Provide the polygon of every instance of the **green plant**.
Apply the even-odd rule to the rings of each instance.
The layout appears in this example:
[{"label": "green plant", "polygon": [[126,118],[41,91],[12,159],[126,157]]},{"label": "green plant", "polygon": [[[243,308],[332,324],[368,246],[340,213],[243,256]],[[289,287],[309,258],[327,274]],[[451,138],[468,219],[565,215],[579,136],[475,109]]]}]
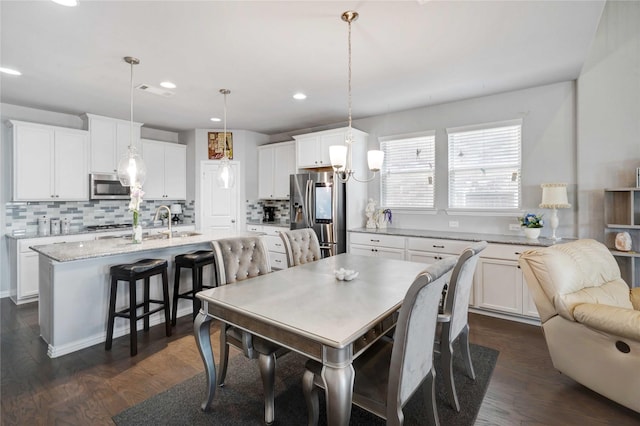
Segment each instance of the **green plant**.
[{"label": "green plant", "polygon": [[531,213],[527,213],[522,217],[518,218],[522,227],[531,228],[541,228],[545,225],[542,219],[543,215],[539,215]]}]

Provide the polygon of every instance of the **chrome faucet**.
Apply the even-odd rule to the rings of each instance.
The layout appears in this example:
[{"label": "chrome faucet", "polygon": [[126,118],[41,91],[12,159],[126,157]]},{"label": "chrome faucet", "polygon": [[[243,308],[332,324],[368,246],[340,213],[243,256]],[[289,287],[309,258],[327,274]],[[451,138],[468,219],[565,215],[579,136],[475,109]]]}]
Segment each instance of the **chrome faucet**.
[{"label": "chrome faucet", "polygon": [[167,218],[168,226],[168,238],[172,238],[171,219],[171,212],[169,207],[165,205],[162,205],[157,208],[154,218],[154,222],[157,220],[160,213],[161,209],[166,209],[168,214]]}]

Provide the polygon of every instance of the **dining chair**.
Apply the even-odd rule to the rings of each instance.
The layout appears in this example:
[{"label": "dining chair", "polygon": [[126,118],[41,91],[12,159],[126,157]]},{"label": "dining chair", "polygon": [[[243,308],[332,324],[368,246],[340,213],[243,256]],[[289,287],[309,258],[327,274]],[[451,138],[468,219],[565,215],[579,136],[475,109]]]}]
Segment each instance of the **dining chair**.
[{"label": "dining chair", "polygon": [[[440,296],[448,275],[456,263],[456,258],[445,258],[433,264],[416,276],[404,298],[396,326],[396,330],[393,340],[384,335],[353,362],[355,372],[352,403],[386,420],[388,425],[402,425],[404,421],[403,408],[416,391],[424,384],[425,398],[429,425],[439,425],[435,397],[435,371],[433,361],[433,349]],[[322,375],[323,364],[311,359],[306,364],[302,385],[308,411],[308,425],[318,424],[319,411],[318,388],[326,388]]]},{"label": "dining chair", "polygon": [[[245,356],[250,359],[258,359],[263,385],[265,401],[265,423],[269,424],[273,422],[275,417],[274,404],[275,370],[276,357],[288,352],[288,350],[262,338],[228,324],[222,324],[220,332],[220,362],[217,386],[224,386],[228,362],[230,344],[242,350]],[[239,237],[212,241],[213,250],[216,258],[218,285],[226,285],[272,272],[267,250],[260,237]]]},{"label": "dining chair", "polygon": [[453,375],[453,362],[454,342],[458,340],[468,377],[475,381],[475,374],[470,356],[469,343],[468,309],[473,281],[473,277],[479,255],[488,245],[486,241],[481,241],[473,244],[465,249],[460,255],[454,268],[444,297],[443,312],[438,315],[439,330],[436,340],[435,349],[441,353],[440,360],[443,370],[446,391],[450,404],[456,411],[460,411]]},{"label": "dining chair", "polygon": [[283,241],[287,258],[288,267],[296,266],[322,259],[319,240],[314,230],[310,228],[303,229],[280,231],[280,237]]}]

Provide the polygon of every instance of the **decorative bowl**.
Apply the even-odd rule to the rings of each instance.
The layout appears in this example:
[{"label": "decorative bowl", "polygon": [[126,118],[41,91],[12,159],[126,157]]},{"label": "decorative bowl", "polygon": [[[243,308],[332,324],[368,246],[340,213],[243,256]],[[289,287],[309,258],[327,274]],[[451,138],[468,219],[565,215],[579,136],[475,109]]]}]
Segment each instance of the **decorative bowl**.
[{"label": "decorative bowl", "polygon": [[334,271],[336,278],[337,279],[341,281],[350,281],[354,279],[358,276],[359,273],[357,271],[341,268],[338,270]]}]

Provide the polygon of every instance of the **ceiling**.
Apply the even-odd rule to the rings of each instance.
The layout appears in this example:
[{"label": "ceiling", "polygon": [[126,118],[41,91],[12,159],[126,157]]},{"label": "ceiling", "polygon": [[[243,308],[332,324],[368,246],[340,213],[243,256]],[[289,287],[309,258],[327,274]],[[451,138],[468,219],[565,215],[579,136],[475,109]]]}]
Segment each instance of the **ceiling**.
[{"label": "ceiling", "polygon": [[[210,116],[223,117],[223,97],[218,91],[224,87],[232,92],[228,97],[228,127],[273,134],[345,122],[347,117],[348,25],[340,19],[341,13],[352,8],[360,13],[360,18],[352,24],[353,119],[573,79],[579,75],[597,28],[605,1],[192,1],[80,1],[79,7],[67,8],[48,1],[0,1],[1,32],[0,66],[18,69],[24,74],[19,77],[0,74],[0,102],[77,115],[86,112],[129,120],[130,108],[130,69],[123,56],[137,56],[142,63],[134,68],[134,83],[159,87],[160,81],[169,80],[177,84],[173,97],[166,97],[135,90],[133,119],[155,129],[179,131],[197,128],[220,128],[223,124],[210,122]],[[309,96],[302,102],[291,98],[299,90]]]}]

